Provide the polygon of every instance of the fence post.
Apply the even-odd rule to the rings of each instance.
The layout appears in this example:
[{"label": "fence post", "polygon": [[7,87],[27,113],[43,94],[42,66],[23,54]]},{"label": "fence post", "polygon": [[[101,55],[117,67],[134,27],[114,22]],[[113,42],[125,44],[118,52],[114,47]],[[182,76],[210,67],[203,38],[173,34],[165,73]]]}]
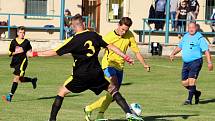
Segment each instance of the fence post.
[{"label": "fence post", "polygon": [[7,24],[8,30],[8,39],[10,39],[10,31],[11,33],[10,27],[11,29],[10,24],[10,14],[8,14],[8,26]]},{"label": "fence post", "polygon": [[165,38],[165,44],[168,44],[169,42],[169,24],[170,10],[170,0],[167,0],[166,7],[166,25]]},{"label": "fence post", "polygon": [[65,0],[61,0],[61,8],[60,21],[60,40],[64,40],[64,14],[65,4]]}]

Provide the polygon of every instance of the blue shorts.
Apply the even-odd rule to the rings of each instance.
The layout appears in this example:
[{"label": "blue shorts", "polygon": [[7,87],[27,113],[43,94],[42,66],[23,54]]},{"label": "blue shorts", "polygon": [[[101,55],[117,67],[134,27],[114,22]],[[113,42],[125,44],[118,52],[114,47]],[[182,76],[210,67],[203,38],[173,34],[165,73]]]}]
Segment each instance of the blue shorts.
[{"label": "blue shorts", "polygon": [[191,62],[186,63],[186,62],[183,63],[182,74],[182,80],[187,80],[188,78],[192,78],[197,79],[200,71],[202,67],[203,61],[203,59],[201,58],[196,60],[195,60]]},{"label": "blue shorts", "polygon": [[106,77],[110,78],[112,76],[116,76],[118,81],[118,84],[121,85],[122,83],[123,75],[123,71],[117,70],[116,68],[112,67],[108,67],[104,69],[104,73]]}]

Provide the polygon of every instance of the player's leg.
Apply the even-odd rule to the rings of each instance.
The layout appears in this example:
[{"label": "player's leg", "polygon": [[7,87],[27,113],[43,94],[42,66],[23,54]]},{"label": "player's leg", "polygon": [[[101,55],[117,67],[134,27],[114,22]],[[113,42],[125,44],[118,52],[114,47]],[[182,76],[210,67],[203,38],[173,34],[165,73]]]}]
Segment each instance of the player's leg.
[{"label": "player's leg", "polygon": [[20,82],[23,83],[29,82],[32,83],[33,89],[36,89],[37,85],[37,78],[35,77],[36,78],[24,77],[20,77]]},{"label": "player's leg", "polygon": [[2,96],[2,98],[3,100],[9,102],[11,102],[14,94],[15,94],[15,90],[16,91],[18,86],[19,80],[20,77],[16,75],[14,75],[13,82],[12,84],[10,93],[9,93],[5,96],[6,95]]},{"label": "player's leg", "polygon": [[132,113],[130,107],[129,108],[128,104],[125,99],[120,93],[116,87],[115,85],[111,84],[108,86],[108,90],[107,91],[111,94],[113,98],[125,113],[126,115],[126,117],[127,119],[133,121],[131,120],[136,120],[140,121],[144,120],[142,118],[137,116],[133,114]]},{"label": "player's leg", "polygon": [[19,69],[20,73],[19,71],[20,78],[19,79],[21,83],[25,83],[28,82],[32,83],[33,88],[34,90],[37,86],[37,78],[32,78],[23,76],[25,75],[25,71],[28,65],[28,62],[26,61],[22,61],[25,63],[22,63]]},{"label": "player's leg", "polygon": [[[91,104],[85,107],[85,116],[86,120],[90,120],[90,118],[92,111],[99,108],[99,112],[97,116],[97,119],[104,119],[104,113],[107,109],[110,104],[113,100],[112,96],[108,93],[106,95],[99,98],[98,100]],[[106,79],[111,83],[115,85],[116,85],[117,89],[119,87],[117,74],[117,70],[116,69],[112,67],[107,67],[109,68],[104,69],[104,73],[107,78]]]},{"label": "player's leg", "polygon": [[[106,76],[110,79],[110,82],[114,84],[117,88],[119,90],[120,87],[122,82],[123,76],[123,71],[120,71],[114,68],[110,68],[108,72],[105,71],[107,70],[104,71]],[[105,117],[104,116],[105,111],[108,109],[108,108],[112,101],[114,101],[111,95],[112,94],[107,93],[106,96],[105,100],[106,98],[106,100],[103,101],[101,107],[99,111],[99,114],[97,115],[97,119]],[[113,72],[115,73],[110,73]]]},{"label": "player's leg", "polygon": [[190,90],[189,83],[188,77],[189,79],[189,65],[191,64],[187,63],[184,63],[182,69],[182,84],[188,91],[188,96],[187,100],[182,104],[186,105],[191,104],[191,101],[189,100],[190,94],[189,96],[190,92],[189,94]]},{"label": "player's leg", "polygon": [[195,104],[198,104],[199,102],[199,98],[201,94],[201,92],[196,89],[196,81],[197,79],[202,66],[202,61],[203,63],[202,59],[200,59],[193,61],[189,66],[189,74],[188,78],[189,88],[189,93],[188,97],[187,102],[189,102],[189,104],[192,104],[192,99],[195,94]]},{"label": "player's leg", "polygon": [[65,82],[63,86],[60,89],[57,96],[56,97],[54,103],[53,103],[51,112],[49,121],[56,121],[56,119],[58,112],[60,109],[63,102],[64,98],[67,94],[71,92],[78,93],[82,92],[86,90],[86,87],[84,86],[84,82],[80,80],[72,78],[74,77],[72,76],[70,76]]},{"label": "player's leg", "polygon": [[56,119],[58,112],[60,109],[64,99],[64,96],[69,93],[71,92],[64,86],[62,86],[59,91],[58,94],[55,99],[54,103],[52,104],[52,108],[50,116],[49,121],[56,121]]},{"label": "player's leg", "polygon": [[192,78],[188,78],[189,89],[188,96],[187,100],[185,101],[184,105],[188,105],[192,104],[192,99],[196,91],[196,86],[195,85],[196,79]]},{"label": "player's leg", "polygon": [[191,96],[195,95],[195,104],[198,104],[199,103],[199,99],[201,95],[201,91],[198,91],[197,89],[196,82],[200,71],[202,67],[203,61],[202,59],[197,59],[199,60],[195,60],[192,64],[190,68],[191,68],[189,75],[189,78],[192,78],[190,79],[189,80],[189,84]]}]

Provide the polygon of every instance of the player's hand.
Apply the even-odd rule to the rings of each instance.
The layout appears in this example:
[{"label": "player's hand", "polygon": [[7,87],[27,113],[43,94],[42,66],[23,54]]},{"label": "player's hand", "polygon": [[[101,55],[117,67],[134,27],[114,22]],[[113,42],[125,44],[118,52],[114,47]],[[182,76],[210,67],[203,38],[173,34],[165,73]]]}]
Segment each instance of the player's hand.
[{"label": "player's hand", "polygon": [[174,61],[175,55],[171,54],[170,57],[170,61],[173,62]]},{"label": "player's hand", "polygon": [[18,46],[16,46],[15,49],[15,54],[23,53],[24,51],[22,47]]},{"label": "player's hand", "polygon": [[213,64],[212,63],[208,63],[208,69],[209,71],[213,71]]},{"label": "player's hand", "polygon": [[149,65],[145,64],[144,67],[147,71],[148,72],[150,72],[151,67]]},{"label": "player's hand", "polygon": [[124,58],[125,61],[131,65],[135,64],[134,63],[134,60],[129,56],[127,54]]},{"label": "player's hand", "polygon": [[27,57],[33,57],[33,52],[31,51],[29,51],[26,53]]}]

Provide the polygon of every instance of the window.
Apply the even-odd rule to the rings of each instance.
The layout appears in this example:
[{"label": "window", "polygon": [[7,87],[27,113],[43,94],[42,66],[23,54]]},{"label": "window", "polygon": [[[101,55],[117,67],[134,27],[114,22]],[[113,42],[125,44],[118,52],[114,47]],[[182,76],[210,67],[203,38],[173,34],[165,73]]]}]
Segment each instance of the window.
[{"label": "window", "polygon": [[35,19],[42,18],[48,18],[44,16],[48,15],[48,9],[47,11],[48,7],[48,0],[26,0],[25,5],[25,14],[28,14],[24,17],[27,18],[37,18]]},{"label": "window", "polygon": [[110,21],[116,21],[123,17],[123,13],[124,5],[125,0],[109,0],[108,3],[108,21],[112,22]]},{"label": "window", "polygon": [[213,0],[206,0],[206,12],[205,16],[206,20],[209,20],[210,18],[213,13],[214,11],[215,13],[215,1]]}]

